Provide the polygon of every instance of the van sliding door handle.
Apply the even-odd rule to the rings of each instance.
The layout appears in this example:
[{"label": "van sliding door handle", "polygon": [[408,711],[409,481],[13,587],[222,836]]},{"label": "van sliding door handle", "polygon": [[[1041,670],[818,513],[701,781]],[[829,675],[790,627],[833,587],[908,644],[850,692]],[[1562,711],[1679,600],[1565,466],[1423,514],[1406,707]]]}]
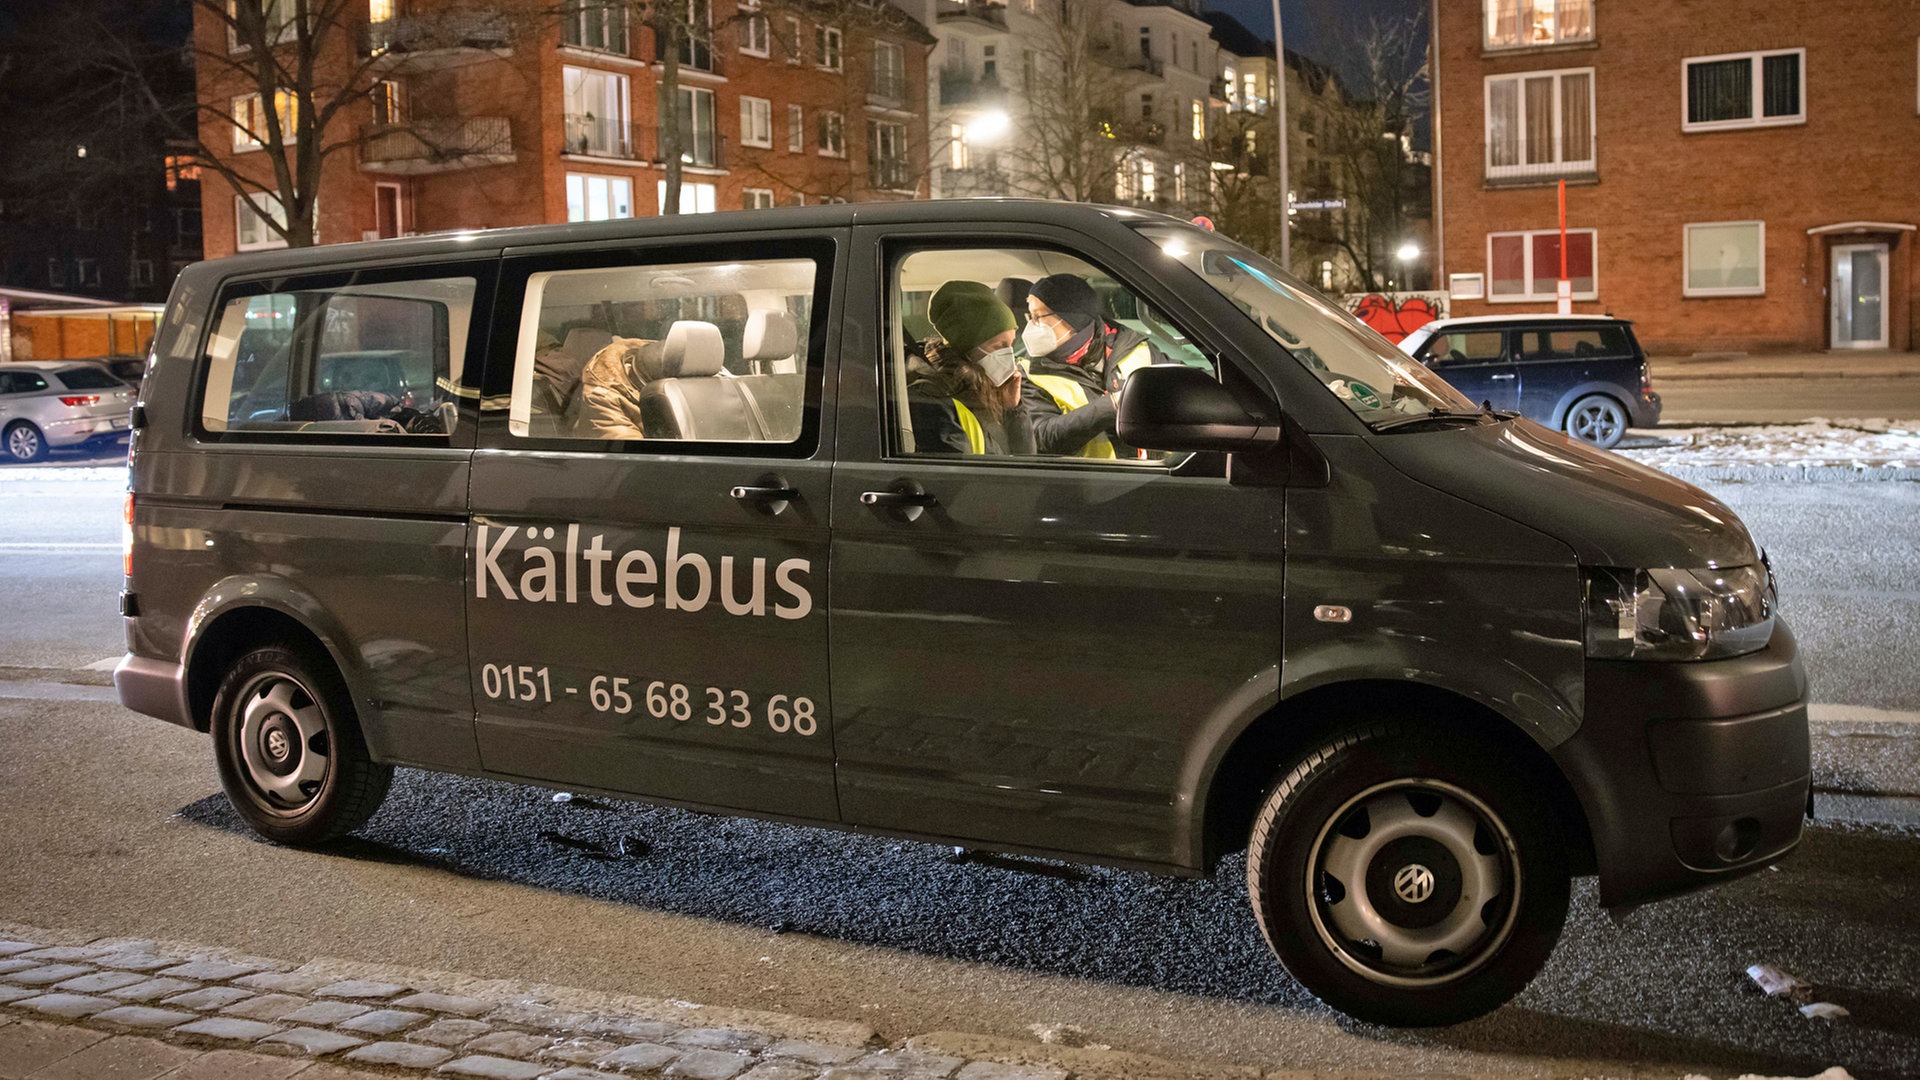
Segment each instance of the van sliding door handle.
[{"label": "van sliding door handle", "polygon": [[731,498],[745,502],[757,502],[762,503],[791,501],[798,498],[800,493],[797,489],[784,486],[743,486],[733,486],[730,491]]},{"label": "van sliding door handle", "polygon": [[868,506],[890,508],[903,507],[926,508],[937,504],[937,497],[930,493],[910,491],[887,490],[861,492],[860,499],[861,503]]}]

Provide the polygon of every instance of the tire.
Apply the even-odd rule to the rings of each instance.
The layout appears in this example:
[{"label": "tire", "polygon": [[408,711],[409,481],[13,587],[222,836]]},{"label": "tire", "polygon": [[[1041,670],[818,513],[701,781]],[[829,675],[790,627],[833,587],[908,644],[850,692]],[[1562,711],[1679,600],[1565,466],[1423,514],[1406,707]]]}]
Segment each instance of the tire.
[{"label": "tire", "polygon": [[1565,418],[1565,430],[1571,437],[1603,449],[1609,449],[1618,444],[1627,429],[1629,421],[1625,408],[1612,397],[1602,394],[1594,394],[1579,399],[1569,408]]},{"label": "tire", "polygon": [[320,845],[353,831],[374,815],[390,787],[393,769],[370,759],[343,682],[330,661],[307,650],[276,644],[245,654],[230,666],[214,696],[211,732],[222,785],[232,805],[255,832],[272,841],[295,846]]},{"label": "tire", "polygon": [[1485,744],[1418,736],[1390,721],[1358,727],[1330,739],[1294,764],[1269,795],[1255,821],[1248,856],[1248,890],[1264,939],[1290,974],[1325,1003],[1355,1019],[1392,1026],[1433,1026],[1461,1022],[1494,1010],[1518,994],[1545,964],[1565,921],[1569,891],[1567,856],[1550,808],[1527,782],[1525,765]]},{"label": "tire", "polygon": [[20,463],[29,463],[44,459],[47,453],[47,445],[43,434],[34,424],[23,420],[9,425],[0,437],[0,447],[8,460]]}]

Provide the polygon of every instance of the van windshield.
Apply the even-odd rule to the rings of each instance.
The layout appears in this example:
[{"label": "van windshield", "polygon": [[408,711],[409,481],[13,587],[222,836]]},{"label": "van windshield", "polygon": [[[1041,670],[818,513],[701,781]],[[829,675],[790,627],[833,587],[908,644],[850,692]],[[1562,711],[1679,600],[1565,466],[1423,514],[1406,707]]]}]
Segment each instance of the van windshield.
[{"label": "van windshield", "polygon": [[1244,312],[1360,419],[1379,430],[1429,416],[1476,415],[1477,406],[1353,316],[1245,246],[1195,227],[1157,223],[1140,227],[1141,234]]}]

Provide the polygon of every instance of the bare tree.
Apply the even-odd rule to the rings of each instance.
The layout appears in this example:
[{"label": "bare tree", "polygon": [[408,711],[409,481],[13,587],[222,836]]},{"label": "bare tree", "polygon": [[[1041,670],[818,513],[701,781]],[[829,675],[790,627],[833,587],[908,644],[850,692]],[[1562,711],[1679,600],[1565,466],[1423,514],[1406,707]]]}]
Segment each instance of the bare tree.
[{"label": "bare tree", "polygon": [[1121,104],[1129,99],[1134,79],[1123,43],[1111,39],[1096,16],[1100,0],[1041,0],[1034,13],[1040,27],[1033,39],[1035,57],[1031,85],[1024,87],[1024,105],[1013,126],[1019,136],[1010,152],[1015,184],[1036,197],[1076,201],[1112,200],[1123,154],[1129,145],[1165,135],[1163,125],[1126,118]]}]

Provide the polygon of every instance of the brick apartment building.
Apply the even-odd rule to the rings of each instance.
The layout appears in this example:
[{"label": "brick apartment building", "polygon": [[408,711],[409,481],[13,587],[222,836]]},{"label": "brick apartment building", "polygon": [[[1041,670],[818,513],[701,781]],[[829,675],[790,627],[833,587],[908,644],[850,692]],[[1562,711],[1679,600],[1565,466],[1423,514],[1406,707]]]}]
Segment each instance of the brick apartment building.
[{"label": "brick apartment building", "polygon": [[1570,273],[1577,312],[1607,312],[1632,319],[1649,350],[1667,353],[1920,347],[1920,261],[1914,256],[1920,207],[1920,10],[1911,0],[1838,0],[1817,4],[1737,0],[1680,4],[1660,0],[1479,0],[1433,4],[1437,189],[1444,277],[1456,316],[1553,310],[1559,266],[1556,184],[1567,180]]},{"label": "brick apartment building", "polygon": [[[626,3],[579,0],[558,5],[505,0],[494,9],[459,0],[367,0],[343,26],[332,26],[318,57],[339,85],[368,80],[365,106],[328,129],[326,143],[353,142],[323,165],[315,216],[319,243],[331,243],[424,232],[656,214],[665,200],[659,119],[664,49]],[[678,49],[683,213],[835,201],[926,197],[926,54],[934,41],[925,26],[885,0],[807,0],[756,5],[690,0],[694,35]],[[199,64],[202,143],[249,178],[273,175],[268,154],[247,132],[265,130],[261,97],[230,64]],[[225,180],[208,171],[203,185],[205,250],[208,258],[283,244]],[[197,4],[194,48],[205,58],[233,52],[233,34],[216,12]],[[267,8],[269,25],[290,25],[293,0],[251,0]]]}]

